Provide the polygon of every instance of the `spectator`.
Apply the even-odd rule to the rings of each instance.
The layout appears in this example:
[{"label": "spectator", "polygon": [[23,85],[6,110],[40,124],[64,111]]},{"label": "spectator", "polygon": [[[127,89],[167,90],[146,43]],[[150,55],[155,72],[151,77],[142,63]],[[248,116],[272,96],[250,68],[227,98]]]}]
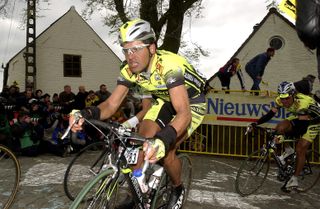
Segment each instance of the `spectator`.
[{"label": "spectator", "polygon": [[85,102],[86,99],[89,93],[85,90],[85,86],[82,85],[78,87],[79,92],[77,94],[75,98],[75,108],[78,109],[84,109],[86,105]]},{"label": "spectator", "polygon": [[316,77],[313,75],[310,74],[305,77],[302,78],[302,80],[295,82],[294,83],[295,90],[299,93],[305,94],[306,95],[310,95],[313,89],[313,84],[315,80]]},{"label": "spectator", "polygon": [[12,138],[11,134],[11,130],[8,118],[6,113],[4,103],[3,105],[1,101],[0,103],[0,144],[3,144],[7,146],[11,147],[11,142]]},{"label": "spectator", "polygon": [[73,108],[75,100],[75,95],[71,90],[71,86],[69,85],[65,85],[64,87],[64,91],[59,94],[59,99],[60,103],[67,112],[70,112]]},{"label": "spectator", "polygon": [[8,95],[7,97],[6,97],[8,101],[8,103],[15,104],[16,104],[17,100],[19,96],[19,92],[17,90],[16,86],[12,85],[11,87],[10,85],[8,92],[9,90]]},{"label": "spectator", "polygon": [[43,91],[41,89],[37,89],[35,92],[34,98],[37,98],[35,99],[40,100],[42,97]]},{"label": "spectator", "polygon": [[99,103],[100,103],[106,100],[111,94],[107,89],[107,86],[105,84],[101,84],[100,86],[100,90],[95,92],[97,93],[96,94],[99,98]]},{"label": "spectator", "polygon": [[88,95],[85,101],[85,106],[87,107],[92,106],[96,106],[99,102],[99,98],[95,93],[93,90],[90,90]]},{"label": "spectator", "polygon": [[[262,53],[257,55],[253,58],[246,64],[245,69],[248,74],[252,79],[253,80],[253,84],[251,88],[251,90],[256,90],[254,91],[260,90],[260,87],[259,86],[262,80],[262,78],[264,74],[265,68],[270,60],[274,55],[275,53],[275,49],[271,48],[268,48],[266,52]],[[259,92],[255,92],[254,94],[259,96]]]},{"label": "spectator", "polygon": [[[243,90],[245,90],[243,75],[241,71],[241,66],[239,62],[239,59],[235,57],[228,61],[224,66],[220,68],[218,72],[213,75],[207,82],[208,84],[216,77],[218,77],[221,83],[222,89],[223,90],[229,90],[230,88],[230,84],[232,76],[234,76],[236,73],[240,82],[241,88]],[[229,91],[225,92],[228,93]]]},{"label": "spectator", "polygon": [[52,99],[52,104],[55,105],[59,105],[60,104],[59,97],[57,93],[54,93]]},{"label": "spectator", "polygon": [[22,111],[20,111],[19,114],[18,120],[12,127],[12,134],[15,139],[20,142],[20,151],[22,155],[29,156],[35,156],[39,154],[39,150],[40,140],[36,132],[34,130],[33,132],[32,122],[28,112]]},{"label": "spectator", "polygon": [[32,90],[28,89],[23,93],[21,93],[19,97],[17,99],[17,106],[19,110],[23,110],[24,111],[29,112],[29,101],[34,98],[34,96]]},{"label": "spectator", "polygon": [[43,118],[44,120],[43,125],[45,129],[51,128],[50,127],[54,124],[52,123],[56,120],[56,116],[53,116],[54,112],[54,107],[51,102],[50,99],[50,95],[46,93],[46,94],[43,95],[41,100],[40,103],[41,110],[43,114]]}]

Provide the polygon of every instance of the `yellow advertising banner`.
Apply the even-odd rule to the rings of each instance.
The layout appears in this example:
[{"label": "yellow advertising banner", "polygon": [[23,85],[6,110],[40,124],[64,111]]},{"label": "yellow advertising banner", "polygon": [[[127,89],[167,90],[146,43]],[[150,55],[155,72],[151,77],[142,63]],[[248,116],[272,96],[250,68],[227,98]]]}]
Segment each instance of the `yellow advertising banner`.
[{"label": "yellow advertising banner", "polygon": [[282,0],[278,7],[281,11],[285,13],[289,16],[295,20],[296,20],[296,0]]},{"label": "yellow advertising banner", "polygon": [[[247,92],[230,92],[230,94],[226,94],[222,92],[215,93],[212,91],[206,95],[207,107],[207,113],[202,123],[205,124],[221,125],[242,126],[246,126],[250,123],[254,122],[269,111],[271,106],[275,106],[274,96],[256,96],[251,95]],[[288,114],[283,107],[277,113],[271,120],[266,123],[266,126],[273,127],[280,121],[287,118]]]}]

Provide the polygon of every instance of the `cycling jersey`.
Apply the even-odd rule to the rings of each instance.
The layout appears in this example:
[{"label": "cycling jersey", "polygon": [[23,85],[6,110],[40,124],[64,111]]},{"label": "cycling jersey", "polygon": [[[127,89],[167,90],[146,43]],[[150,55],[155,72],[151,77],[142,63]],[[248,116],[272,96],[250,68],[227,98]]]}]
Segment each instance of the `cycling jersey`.
[{"label": "cycling jersey", "polygon": [[[304,121],[305,120],[298,120],[298,116],[301,115],[308,115],[310,120],[320,116],[320,108],[313,98],[310,97],[306,95],[299,93],[297,93],[294,97],[294,101],[292,105],[288,108],[284,108],[288,111],[292,113],[286,120],[290,120],[292,125],[293,125],[293,135],[300,136],[311,143],[313,142],[319,132],[320,128],[320,124],[312,124],[310,125],[308,120]],[[283,107],[283,105],[280,100],[280,99],[279,95],[276,99],[276,102],[277,108]]]},{"label": "cycling jersey", "polygon": [[124,64],[120,72],[120,75],[117,82],[118,85],[124,85],[129,88],[135,83],[147,92],[151,93],[153,97],[162,99],[165,101],[170,101],[169,89],[181,85],[185,85],[191,103],[200,103],[205,102],[205,98],[202,94],[203,89],[205,84],[205,80],[203,76],[198,72],[182,57],[176,54],[163,50],[157,50],[157,52],[154,56],[150,69],[146,72],[141,72],[137,74],[132,73],[129,68],[128,64]]},{"label": "cycling jersey", "polygon": [[[299,93],[297,93],[294,97],[294,101],[292,105],[288,108],[284,108],[291,113],[293,114],[287,118],[287,119],[291,120],[297,118],[297,116],[302,115],[309,115],[311,120],[319,116],[320,116],[320,108],[313,98],[309,96]],[[283,107],[283,105],[279,96],[278,96],[275,101],[278,108]]]}]

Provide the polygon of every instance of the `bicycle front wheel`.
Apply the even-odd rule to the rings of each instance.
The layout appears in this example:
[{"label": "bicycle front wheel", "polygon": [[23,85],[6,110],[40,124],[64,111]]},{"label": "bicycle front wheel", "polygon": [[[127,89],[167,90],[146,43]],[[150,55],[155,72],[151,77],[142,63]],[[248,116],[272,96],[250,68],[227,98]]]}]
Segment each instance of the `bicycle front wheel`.
[{"label": "bicycle front wheel", "polygon": [[104,156],[106,152],[106,142],[97,142],[87,146],[80,151],[76,155],[69,164],[64,176],[64,180],[63,182],[64,186],[64,190],[66,194],[70,200],[74,200],[75,198],[87,182],[94,178],[100,170],[103,164]]},{"label": "bicycle front wheel", "polygon": [[18,190],[19,183],[21,175],[20,164],[14,153],[7,148],[1,145],[0,146],[0,208],[7,209],[8,209],[13,202]]},{"label": "bicycle front wheel", "polygon": [[97,209],[106,208],[110,209],[115,208],[117,202],[118,194],[118,190],[120,186],[118,179],[112,178],[114,171],[110,169],[107,169],[96,176],[95,178],[88,182],[80,192],[72,204],[69,209],[79,209],[84,208]]},{"label": "bicycle front wheel", "polygon": [[267,176],[269,170],[270,164],[270,160],[268,154],[268,152],[264,149],[260,149],[250,154],[245,161],[243,161],[237,173],[236,179],[235,182],[235,188],[238,193],[242,196],[246,196],[252,194],[260,188],[265,180]]},{"label": "bicycle front wheel", "polygon": [[[152,205],[151,209],[165,208],[168,203],[170,196],[172,188],[172,186],[170,178],[167,174],[168,173],[164,172],[161,178],[160,184],[158,189],[153,199]],[[192,163],[190,157],[186,154],[178,154],[178,158],[181,162],[181,179],[183,184],[185,188],[185,196],[183,204],[184,204],[188,197],[189,192],[191,183],[192,181]]]},{"label": "bicycle front wheel", "polygon": [[299,176],[298,179],[299,185],[298,189],[300,190],[298,191],[304,192],[309,190],[319,181],[320,175],[320,166],[319,164],[320,160],[318,151],[308,150],[306,154],[306,161],[303,170]]}]

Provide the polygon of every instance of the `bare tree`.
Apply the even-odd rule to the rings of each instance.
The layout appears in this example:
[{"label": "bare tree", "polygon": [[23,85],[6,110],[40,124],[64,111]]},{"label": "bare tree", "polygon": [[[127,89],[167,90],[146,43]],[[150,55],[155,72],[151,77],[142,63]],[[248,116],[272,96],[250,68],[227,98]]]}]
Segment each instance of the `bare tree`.
[{"label": "bare tree", "polygon": [[264,2],[268,5],[266,7],[268,11],[270,8],[276,8],[277,10],[278,11],[279,11],[278,6],[278,4],[276,0],[267,0]]},{"label": "bare tree", "polygon": [[5,9],[3,8],[7,5],[8,1],[9,0],[1,0],[0,5],[0,10]]},{"label": "bare tree", "polygon": [[[105,11],[104,23],[111,28],[111,33],[117,31],[120,25],[129,20],[138,17],[146,20],[150,22],[155,31],[158,41],[159,48],[168,50],[177,53],[181,45],[182,32],[185,16],[192,15],[198,17],[200,16],[202,8],[201,6],[202,0],[139,0],[141,1],[133,0],[83,0],[86,4],[86,8],[83,12],[83,15],[88,18],[96,11]],[[204,51],[200,48],[199,52]],[[199,49],[199,46],[195,47]]]},{"label": "bare tree", "polygon": [[8,11],[7,13],[8,0],[0,0],[0,17],[3,16],[3,17],[7,16]]}]

